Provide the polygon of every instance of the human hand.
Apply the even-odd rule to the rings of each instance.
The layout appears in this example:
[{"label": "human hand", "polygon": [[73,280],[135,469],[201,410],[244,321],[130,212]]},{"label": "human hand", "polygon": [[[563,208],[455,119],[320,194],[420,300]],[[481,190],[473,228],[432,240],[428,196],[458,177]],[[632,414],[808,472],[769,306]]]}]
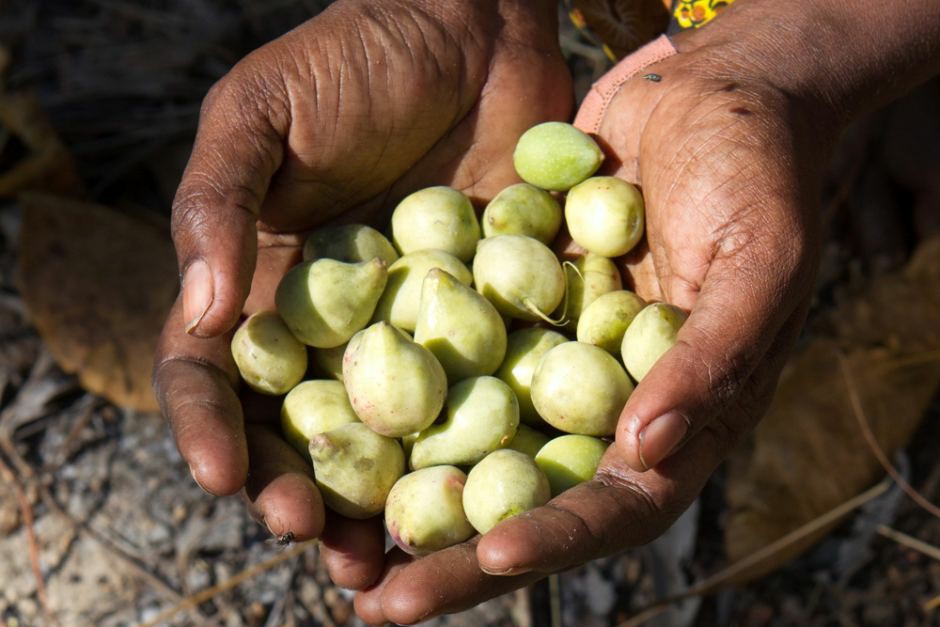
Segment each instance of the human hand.
[{"label": "human hand", "polygon": [[662,78],[658,83],[638,76],[626,82],[611,102],[596,131],[608,154],[608,173],[639,183],[643,190],[647,211],[646,245],[623,260],[629,284],[645,299],[668,301],[690,312],[676,343],[637,386],[622,413],[614,444],[607,450],[594,479],[558,496],[547,505],[503,522],[481,538],[412,561],[394,551],[379,585],[356,596],[356,610],[366,622],[414,623],[440,613],[458,611],[549,574],[650,541],[665,531],[700,491],[712,471],[764,413],[786,355],[799,334],[811,296],[820,236],[816,208],[821,171],[837,125],[834,115],[814,101],[796,99],[739,58],[729,56],[734,49],[717,37],[691,33],[676,38],[680,53],[648,69]]},{"label": "human hand", "polygon": [[343,221],[369,221],[407,193],[428,185],[446,184],[485,200],[515,180],[511,151],[519,134],[536,123],[570,116],[570,79],[558,48],[553,1],[494,0],[459,2],[342,0],[317,17],[248,56],[212,89],[204,103],[194,150],[173,204],[173,235],[183,279],[183,290],[167,321],[155,361],[154,385],[164,413],[196,482],[213,495],[233,494],[244,488],[253,512],[275,535],[303,539],[322,535],[330,574],[339,585],[358,589],[371,583],[382,570],[384,543],[381,521],[327,520],[309,465],[279,436],[277,400],[240,390],[229,348],[230,331],[242,315],[273,307],[273,293],[282,275],[299,259],[305,231],[339,215]]}]

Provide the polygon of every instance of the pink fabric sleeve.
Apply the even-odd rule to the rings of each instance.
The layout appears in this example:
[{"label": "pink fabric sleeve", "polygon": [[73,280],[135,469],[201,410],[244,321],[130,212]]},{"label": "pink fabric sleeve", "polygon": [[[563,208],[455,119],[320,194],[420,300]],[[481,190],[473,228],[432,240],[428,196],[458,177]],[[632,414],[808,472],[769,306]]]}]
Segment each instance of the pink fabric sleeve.
[{"label": "pink fabric sleeve", "polygon": [[574,123],[577,128],[588,133],[596,133],[611,100],[624,83],[648,66],[676,54],[677,50],[666,35],[662,35],[622,60],[593,85],[578,111]]}]

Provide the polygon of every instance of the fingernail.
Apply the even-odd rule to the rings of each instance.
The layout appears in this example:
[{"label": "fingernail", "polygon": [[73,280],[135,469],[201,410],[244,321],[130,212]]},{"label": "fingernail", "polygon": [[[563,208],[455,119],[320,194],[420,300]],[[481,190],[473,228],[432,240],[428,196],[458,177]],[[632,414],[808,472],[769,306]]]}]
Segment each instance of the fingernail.
[{"label": "fingernail", "polygon": [[197,474],[192,466],[189,466],[190,473],[194,481],[199,488],[208,495],[215,496],[205,488],[199,481],[197,477]]},{"label": "fingernail", "polygon": [[675,449],[687,434],[689,425],[686,419],[679,412],[671,411],[655,419],[640,433],[638,438],[640,459],[647,469],[655,467]]},{"label": "fingernail", "polygon": [[213,296],[213,279],[208,265],[203,259],[197,259],[191,263],[185,272],[182,283],[183,295],[183,311],[184,319],[188,321],[185,328],[186,334],[192,334],[203,318],[212,304]]},{"label": "fingernail", "polygon": [[487,574],[495,576],[511,576],[524,574],[530,572],[531,569],[522,567],[502,569],[490,569],[481,565],[481,570]]}]

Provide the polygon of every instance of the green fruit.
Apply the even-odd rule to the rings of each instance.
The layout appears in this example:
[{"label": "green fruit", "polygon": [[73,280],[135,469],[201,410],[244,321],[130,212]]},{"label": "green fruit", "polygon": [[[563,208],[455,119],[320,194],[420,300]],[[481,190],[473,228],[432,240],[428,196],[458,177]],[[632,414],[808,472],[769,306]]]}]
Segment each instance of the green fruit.
[{"label": "green fruit", "polygon": [[565,284],[564,273],[558,260],[549,248],[534,238],[517,235],[501,235],[480,240],[473,264],[473,273],[476,289],[492,302],[499,312],[510,317],[528,320],[546,319],[547,314],[555,310],[564,296]]},{"label": "green fruit", "polygon": [[331,348],[313,348],[309,351],[318,372],[325,376],[329,377],[342,382],[342,360],[348,342],[335,347]]},{"label": "green fruit", "polygon": [[601,459],[608,447],[608,443],[594,437],[582,435],[565,435],[553,439],[543,446],[535,456],[535,462],[547,477],[551,486],[552,496],[555,496],[580,483],[590,480],[594,475]]},{"label": "green fruit", "polygon": [[421,432],[414,444],[410,456],[410,466],[415,469],[444,464],[459,465],[473,465],[495,450],[505,446],[512,440],[519,424],[519,414],[518,403],[509,386],[495,377],[483,376],[460,381],[449,390],[445,407],[446,420],[440,424],[434,424]]},{"label": "green fruit", "polygon": [[621,351],[623,362],[631,376],[638,381],[642,380],[664,353],[675,344],[678,331],[688,316],[683,311],[675,306],[663,303],[656,303],[647,306],[639,312],[627,328],[622,340]]},{"label": "green fruit", "polygon": [[595,345],[616,356],[620,354],[623,335],[635,317],[647,304],[632,291],[618,290],[601,295],[583,310],[577,324],[577,341]]},{"label": "green fruit", "polygon": [[357,422],[344,425],[313,437],[310,442],[309,451],[312,460],[317,484],[327,505],[341,515],[356,519],[363,519],[381,513],[389,493],[396,481],[404,474],[405,466],[404,454],[396,441],[378,434],[362,423]]},{"label": "green fruit", "polygon": [[515,450],[534,458],[540,449],[549,442],[550,438],[546,435],[537,430],[520,423],[515,435],[506,448]]},{"label": "green fruit", "polygon": [[424,280],[415,331],[414,340],[429,349],[441,363],[451,383],[470,377],[492,374],[499,366],[505,354],[507,337],[505,324],[493,305],[473,289],[466,286],[445,271],[436,268],[430,270]]},{"label": "green fruit", "polygon": [[381,233],[369,226],[358,224],[348,224],[322,228],[315,231],[307,238],[303,251],[304,262],[323,258],[329,258],[344,262],[354,263],[368,261],[378,257],[388,265],[394,263],[399,257],[393,246]]},{"label": "green fruit", "polygon": [[369,322],[386,285],[387,273],[385,262],[377,257],[369,261],[352,264],[329,259],[301,263],[286,274],[279,285],[275,297],[278,311],[288,327],[301,342],[319,348],[331,348],[341,345]]},{"label": "green fruit", "polygon": [[415,330],[423,282],[429,271],[434,268],[442,269],[465,285],[470,285],[473,280],[472,274],[462,262],[451,254],[436,250],[424,250],[404,255],[388,269],[388,283],[375,309],[373,321],[386,321],[403,330],[411,332]]},{"label": "green fruit", "polygon": [[573,240],[588,251],[607,257],[618,257],[630,251],[642,238],[644,227],[644,205],[642,196],[637,188],[630,183],[614,177],[593,177],[575,186],[568,193],[565,206],[565,216],[569,232]]},{"label": "green fruit", "polygon": [[504,520],[545,504],[550,498],[550,488],[548,480],[531,457],[512,449],[502,449],[492,452],[469,471],[463,492],[463,507],[468,520],[479,533],[484,534]]},{"label": "green fruit", "polygon": [[264,394],[277,395],[286,393],[302,379],[307,367],[307,357],[306,348],[293,336],[279,316],[274,311],[265,311],[254,314],[244,321],[232,338],[231,352],[242,379],[253,389]]},{"label": "green fruit", "polygon": [[463,511],[462,498],[466,475],[456,467],[444,465],[421,469],[404,476],[393,486],[385,506],[385,521],[390,536],[401,549],[410,554],[423,555],[461,542],[472,536],[474,532]]},{"label": "green fruit", "polygon": [[334,380],[309,380],[296,385],[285,397],[281,411],[281,425],[284,436],[294,447],[304,455],[308,455],[309,440],[314,436],[352,422],[358,422],[358,418],[350,405],[346,391],[342,383]]},{"label": "green fruit", "polygon": [[614,434],[620,413],[633,389],[633,385],[621,366],[609,353],[595,346],[578,342],[567,342],[551,349],[543,356],[533,376],[531,390],[533,403],[540,416],[553,427],[568,433],[599,436]]},{"label": "green fruit", "polygon": [[391,233],[394,244],[403,255],[417,251],[431,249],[445,251],[465,262],[473,258],[477,241],[481,238],[480,228],[474,209],[469,199],[459,191],[443,186],[420,189],[401,201],[393,212],[391,220]]},{"label": "green fruit", "polygon": [[352,407],[361,420],[376,432],[389,437],[401,437],[426,428],[435,420],[443,406],[447,391],[446,376],[440,364],[430,351],[409,339],[403,332],[384,322],[379,322],[356,334],[350,341],[343,359],[343,378]]},{"label": "green fruit", "polygon": [[574,331],[583,310],[600,296],[609,292],[621,289],[622,285],[620,272],[616,266],[610,259],[588,252],[563,265],[566,275],[566,297],[563,303],[565,307],[563,314],[567,330]]},{"label": "green fruit", "polygon": [[523,180],[542,189],[557,191],[565,191],[595,173],[600,166],[604,157],[602,151],[593,139],[570,124],[559,122],[546,122],[531,128],[521,136],[514,151],[513,158],[515,169]]},{"label": "green fruit", "polygon": [[527,183],[519,183],[505,188],[487,205],[482,218],[483,233],[485,237],[500,235],[525,235],[538,240],[547,245],[553,241],[559,230],[562,219],[562,211],[558,202],[547,192]]},{"label": "green fruit", "polygon": [[550,349],[569,340],[557,332],[541,328],[534,327],[515,331],[508,336],[506,354],[496,376],[508,384],[517,397],[519,403],[521,420],[531,425],[538,425],[544,422],[539,416],[532,402],[530,389],[532,376],[541,358]]}]

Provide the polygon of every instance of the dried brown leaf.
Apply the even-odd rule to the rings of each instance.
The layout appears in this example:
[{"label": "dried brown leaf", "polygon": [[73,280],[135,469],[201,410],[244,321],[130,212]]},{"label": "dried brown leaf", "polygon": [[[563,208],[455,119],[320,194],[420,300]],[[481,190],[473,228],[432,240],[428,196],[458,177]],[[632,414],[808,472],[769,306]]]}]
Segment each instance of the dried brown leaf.
[{"label": "dried brown leaf", "polygon": [[24,214],[19,257],[19,287],[29,310],[31,319],[60,366],[67,372],[77,373],[84,388],[123,406],[149,411],[157,408],[150,384],[151,364],[160,330],[178,289],[177,268],[168,230],[101,205],[79,202],[45,194],[32,193],[22,196]]},{"label": "dried brown leaf", "polygon": [[[787,365],[768,413],[756,429],[750,445],[737,451],[731,458],[727,495],[731,510],[725,532],[727,556],[734,562],[766,545],[858,493],[884,475],[883,470],[866,443],[853,411],[838,358],[843,354],[869,424],[881,448],[890,455],[908,442],[940,384],[940,359],[913,359],[940,349],[940,236],[924,242],[904,270],[878,278],[866,293],[837,308],[828,318],[822,332]],[[831,530],[831,525],[741,576],[739,582],[766,574],[800,554]]]},{"label": "dried brown leaf", "polygon": [[34,95],[26,92],[0,94],[0,131],[6,140],[0,144],[0,197],[12,197],[21,191],[33,189],[80,196],[84,189],[71,155],[57,135]]},{"label": "dried brown leaf", "polygon": [[574,5],[591,29],[611,50],[618,58],[622,58],[665,31],[669,21],[669,13],[664,3],[659,0],[575,0]]}]

